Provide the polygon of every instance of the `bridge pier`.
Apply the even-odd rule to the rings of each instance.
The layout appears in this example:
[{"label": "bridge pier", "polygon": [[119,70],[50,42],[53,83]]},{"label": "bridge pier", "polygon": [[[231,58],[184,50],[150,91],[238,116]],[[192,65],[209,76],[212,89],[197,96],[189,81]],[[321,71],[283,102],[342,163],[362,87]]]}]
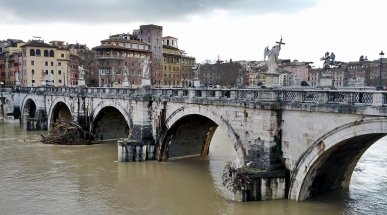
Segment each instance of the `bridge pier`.
[{"label": "bridge pier", "polygon": [[[240,167],[245,169],[252,179],[251,182],[245,185],[242,190],[240,200],[243,201],[260,201],[265,200],[286,199],[289,187],[289,172],[285,167],[282,161],[281,136],[281,130],[279,129],[281,126],[281,113],[277,113],[272,116],[278,119],[276,120],[272,120],[275,129],[273,130],[275,135],[271,134],[270,140],[258,140],[253,144],[249,144],[245,159],[245,167]],[[277,125],[273,122],[279,123]]]},{"label": "bridge pier", "polygon": [[83,88],[20,87],[7,90],[5,98],[3,118],[7,116],[17,119],[30,130],[46,130],[59,114],[64,114],[83,128],[95,134],[98,140],[115,140],[129,136],[129,139],[123,139],[117,143],[119,161],[141,161],[157,159],[161,161],[173,158],[197,155],[207,155],[213,132],[219,125],[228,135],[237,155],[236,166],[247,169],[253,180],[243,186],[239,199],[244,201],[263,200],[287,198],[301,200],[347,186],[354,167],[364,150],[387,133],[387,93],[383,91],[376,91],[364,89],[327,90],[315,89],[232,89],[218,88],[214,89],[196,88],[155,88],[145,87],[137,89],[125,88]]},{"label": "bridge pier", "polygon": [[[34,115],[34,117],[30,117],[30,115],[28,114],[24,114],[20,116],[20,121],[24,128],[28,131],[44,131],[48,130],[48,121],[47,112],[45,109],[41,108],[37,109]],[[15,119],[19,116],[17,116],[14,111],[14,117]],[[18,113],[17,110],[19,109],[16,109],[16,114]]]},{"label": "bridge pier", "polygon": [[126,138],[122,139],[117,142],[118,150],[118,161],[120,162],[124,162],[141,161],[154,160],[155,158],[155,145],[149,144],[144,144],[143,142],[134,140],[130,140]]}]

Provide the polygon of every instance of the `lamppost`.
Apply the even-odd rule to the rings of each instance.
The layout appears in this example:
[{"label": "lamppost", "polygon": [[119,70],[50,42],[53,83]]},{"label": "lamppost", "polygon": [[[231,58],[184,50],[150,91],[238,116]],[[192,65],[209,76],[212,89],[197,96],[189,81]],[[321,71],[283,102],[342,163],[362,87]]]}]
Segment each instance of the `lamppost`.
[{"label": "lamppost", "polygon": [[4,82],[0,81],[0,87],[1,95],[0,100],[1,98],[1,104],[0,113],[3,119],[4,119],[4,107],[3,102],[4,104],[3,95],[3,88]]},{"label": "lamppost", "polygon": [[379,90],[383,90],[383,86],[382,73],[382,59],[384,55],[383,51],[382,51],[379,53],[380,57],[380,69],[379,74],[380,72],[379,77],[379,86],[375,89]]}]

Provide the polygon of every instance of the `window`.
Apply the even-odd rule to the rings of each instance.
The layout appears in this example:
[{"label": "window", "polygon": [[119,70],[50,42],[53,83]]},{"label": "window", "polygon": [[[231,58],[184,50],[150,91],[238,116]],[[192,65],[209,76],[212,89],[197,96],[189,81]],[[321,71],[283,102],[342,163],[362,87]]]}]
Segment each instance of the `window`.
[{"label": "window", "polygon": [[49,54],[48,50],[44,50],[44,57],[48,57],[49,55]]},{"label": "window", "polygon": [[48,70],[45,70],[45,74],[48,75]]},{"label": "window", "polygon": [[62,80],[58,80],[59,83],[62,83]]},{"label": "window", "polygon": [[33,76],[35,73],[34,69],[33,68],[31,72]]},{"label": "window", "polygon": [[51,74],[55,75],[54,74],[54,70],[51,70]]},{"label": "window", "polygon": [[37,49],[36,52],[36,56],[41,56],[41,52],[40,49]]},{"label": "window", "polygon": [[54,66],[54,62],[51,62],[51,66]]},{"label": "window", "polygon": [[34,61],[31,61],[31,65],[34,65]]},{"label": "window", "polygon": [[64,57],[64,54],[61,54],[61,57]]},{"label": "window", "polygon": [[58,62],[58,66],[61,66],[61,62]]},{"label": "window", "polygon": [[35,83],[35,80],[32,80],[32,83]]},{"label": "window", "polygon": [[35,50],[34,49],[30,49],[30,56],[35,56]]},{"label": "window", "polygon": [[61,70],[60,71],[59,69],[58,74],[61,75]]}]

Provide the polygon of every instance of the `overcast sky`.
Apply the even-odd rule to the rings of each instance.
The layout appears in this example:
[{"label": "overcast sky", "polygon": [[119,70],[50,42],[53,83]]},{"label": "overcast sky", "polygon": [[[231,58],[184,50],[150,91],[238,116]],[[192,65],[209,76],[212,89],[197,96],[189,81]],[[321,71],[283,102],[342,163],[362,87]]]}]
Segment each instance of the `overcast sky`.
[{"label": "overcast sky", "polygon": [[1,0],[0,9],[0,40],[10,38],[21,39],[26,41],[34,36],[40,36],[47,42],[54,40],[62,40],[71,43],[79,42],[87,45],[91,48],[98,45],[100,41],[107,38],[111,34],[131,32],[143,24],[152,24],[163,25],[163,36],[173,36],[179,38],[179,47],[201,62],[207,59],[213,60],[219,57],[223,60],[263,60],[263,51],[266,46],[273,46],[282,36],[285,43],[280,53],[280,58],[303,61],[313,61],[317,67],[321,65],[319,58],[323,56],[325,52],[335,52],[336,60],[347,61],[357,61],[360,55],[368,56],[370,60],[378,58],[378,53],[382,50],[387,51],[386,35],[387,1],[381,0],[225,0],[84,0]]}]

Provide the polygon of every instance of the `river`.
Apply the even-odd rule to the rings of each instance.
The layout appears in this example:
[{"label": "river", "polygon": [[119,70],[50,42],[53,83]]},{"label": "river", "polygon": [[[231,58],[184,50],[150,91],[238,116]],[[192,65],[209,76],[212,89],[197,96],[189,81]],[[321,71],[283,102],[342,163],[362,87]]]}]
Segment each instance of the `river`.
[{"label": "river", "polygon": [[274,214],[278,215],[329,214],[387,214],[387,139],[383,139],[373,145],[362,157],[352,177],[350,189],[332,193],[302,202],[283,200],[241,203],[230,200],[232,195],[220,187],[220,176],[225,160],[229,160],[233,155],[231,146],[221,131],[217,131],[211,144],[210,156],[163,162],[121,163],[117,162],[117,147],[115,143],[111,143],[88,146],[67,146],[45,145],[35,140],[39,137],[40,132],[25,132],[17,124],[0,124],[0,214],[145,214],[155,214],[159,215],[168,214],[196,214]]}]

